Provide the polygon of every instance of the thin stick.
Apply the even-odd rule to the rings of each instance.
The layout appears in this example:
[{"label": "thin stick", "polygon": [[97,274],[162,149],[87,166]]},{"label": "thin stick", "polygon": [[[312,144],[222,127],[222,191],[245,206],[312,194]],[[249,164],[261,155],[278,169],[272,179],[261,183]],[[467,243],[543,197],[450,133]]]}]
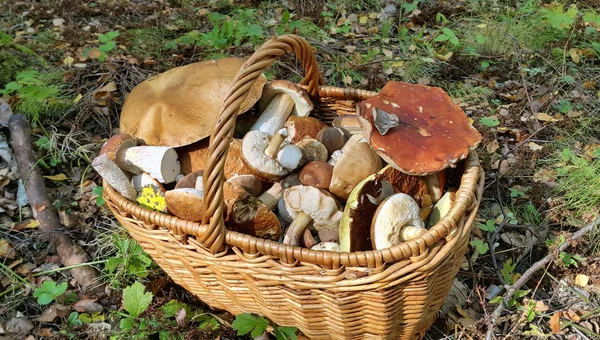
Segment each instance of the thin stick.
[{"label": "thin stick", "polygon": [[[32,208],[33,214],[39,223],[39,229],[45,233],[48,240],[55,248],[61,262],[65,266],[72,266],[89,262],[89,255],[66,234],[49,197],[32,148],[31,132],[29,128],[29,124],[23,115],[19,114],[11,117],[8,122],[11,134],[13,147],[20,175],[23,181],[29,202]],[[70,271],[73,277],[79,284],[83,292],[102,294],[105,286],[101,282],[99,272],[91,266],[71,267]]]},{"label": "thin stick", "polygon": [[486,340],[491,340],[493,337],[493,333],[497,319],[500,317],[506,306],[515,293],[519,289],[532,277],[534,273],[541,269],[555,258],[576,240],[587,234],[600,224],[600,218],[597,218],[596,220],[588,224],[576,232],[568,239],[552,252],[542,259],[534,264],[526,271],[523,274],[512,286],[508,288],[507,292],[501,304],[498,305],[492,314],[486,337]]}]

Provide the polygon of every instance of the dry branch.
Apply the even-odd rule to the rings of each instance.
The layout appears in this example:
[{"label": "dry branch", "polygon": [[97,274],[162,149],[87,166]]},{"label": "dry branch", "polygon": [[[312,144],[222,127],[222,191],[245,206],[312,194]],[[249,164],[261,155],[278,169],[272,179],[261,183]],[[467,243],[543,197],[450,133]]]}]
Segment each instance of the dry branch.
[{"label": "dry branch", "polygon": [[500,317],[505,307],[516,292],[519,289],[532,277],[534,273],[543,268],[551,261],[555,258],[576,240],[587,234],[600,224],[600,218],[597,218],[596,220],[588,224],[573,234],[557,248],[545,257],[532,265],[513,285],[508,288],[507,292],[502,301],[494,311],[491,316],[487,333],[486,340],[491,340],[493,337],[493,333],[497,319]]},{"label": "dry branch", "polygon": [[[46,190],[43,179],[40,173],[32,147],[31,134],[27,121],[23,115],[18,114],[11,117],[8,122],[12,138],[12,144],[16,158],[20,176],[23,181],[29,202],[32,208],[33,214],[39,223],[39,228],[48,235],[48,241],[55,247],[62,264],[67,267],[89,262],[89,257],[82,248],[74,243],[72,239],[63,232],[64,228],[58,217]],[[91,266],[82,266],[70,269],[72,276],[79,284],[83,292],[90,294],[101,294],[104,290],[104,285],[101,280],[99,272]]]}]

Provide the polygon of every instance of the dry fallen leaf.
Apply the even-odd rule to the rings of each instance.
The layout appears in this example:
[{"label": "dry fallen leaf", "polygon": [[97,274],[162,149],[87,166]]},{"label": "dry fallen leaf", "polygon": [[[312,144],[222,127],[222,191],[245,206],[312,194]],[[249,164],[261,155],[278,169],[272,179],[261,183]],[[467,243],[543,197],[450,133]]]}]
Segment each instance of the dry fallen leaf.
[{"label": "dry fallen leaf", "polygon": [[549,310],[549,308],[544,302],[540,301],[536,301],[535,308],[535,312],[544,312]]},{"label": "dry fallen leaf", "polygon": [[8,243],[6,239],[0,239],[0,256],[2,257],[6,257],[10,259],[14,259],[16,255],[14,250],[13,252],[13,247]]},{"label": "dry fallen leaf", "polygon": [[101,55],[101,51],[99,49],[95,48],[93,49],[91,49],[88,53],[88,57],[94,59],[96,59],[100,57]]},{"label": "dry fallen leaf", "polygon": [[561,334],[560,319],[561,312],[555,312],[550,319],[549,323],[551,330],[553,334]]},{"label": "dry fallen leaf", "polygon": [[594,89],[597,84],[597,82],[595,81],[586,81],[582,83],[583,88],[586,89]]},{"label": "dry fallen leaf", "polygon": [[499,149],[499,144],[497,140],[495,139],[494,139],[486,145],[486,149],[490,154],[495,152],[495,151]]},{"label": "dry fallen leaf", "polygon": [[581,54],[582,54],[580,49],[575,48],[571,48],[568,53],[573,61],[573,62],[578,63],[579,63]]},{"label": "dry fallen leaf", "polygon": [[61,181],[66,180],[68,179],[66,175],[62,173],[59,174],[51,176],[42,176],[45,178],[49,179],[53,181]]},{"label": "dry fallen leaf", "polygon": [[573,310],[569,310],[565,312],[563,312],[563,313],[566,318],[570,320],[575,322],[579,322],[581,319],[579,315],[574,311]]},{"label": "dry fallen leaf", "polygon": [[72,307],[77,311],[81,313],[93,313],[102,311],[103,307],[103,306],[96,302],[96,299],[84,299],[75,303]]},{"label": "dry fallen leaf", "polygon": [[543,149],[543,146],[540,145],[534,142],[529,142],[528,144],[529,148],[533,151],[538,151]]},{"label": "dry fallen leaf", "polygon": [[58,27],[64,26],[63,25],[65,21],[65,20],[61,18],[57,18],[52,20],[53,26]]},{"label": "dry fallen leaf", "polygon": [[44,310],[38,319],[38,321],[43,322],[53,322],[57,317],[59,318],[63,318],[69,315],[69,308],[63,305],[59,304],[55,304],[51,306]]},{"label": "dry fallen leaf", "polygon": [[536,114],[536,118],[540,121],[547,122],[557,122],[563,120],[563,117],[559,115],[553,116],[551,116],[544,112],[539,112]]},{"label": "dry fallen leaf", "polygon": [[74,58],[70,56],[67,57],[63,59],[63,64],[68,65],[70,65],[74,63]]}]

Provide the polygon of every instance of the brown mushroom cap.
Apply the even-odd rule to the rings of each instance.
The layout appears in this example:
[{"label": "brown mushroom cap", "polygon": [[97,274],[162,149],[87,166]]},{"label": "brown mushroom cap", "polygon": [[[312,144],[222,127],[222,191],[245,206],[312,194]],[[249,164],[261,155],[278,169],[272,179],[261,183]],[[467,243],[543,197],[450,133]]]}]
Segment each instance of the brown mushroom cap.
[{"label": "brown mushroom cap", "polygon": [[313,105],[307,93],[293,82],[285,80],[274,80],[265,86],[261,96],[259,95],[260,99],[258,102],[259,111],[263,112],[270,102],[272,101],[273,97],[279,93],[283,93],[289,95],[293,100],[295,104],[291,113],[292,116],[307,116],[313,110]]},{"label": "brown mushroom cap", "polygon": [[[144,141],[147,145],[155,145],[176,147],[187,145],[207,137],[211,134],[224,98],[234,78],[244,61],[237,58],[225,58],[217,60],[209,60],[171,69],[147,80],[137,85],[127,97],[121,113],[120,124],[120,132],[129,134]],[[239,112],[242,113],[250,109],[261,96],[263,87],[267,79],[262,75],[251,88],[246,99],[242,104]]]},{"label": "brown mushroom cap", "polygon": [[[188,174],[195,171],[205,169],[209,154],[208,143],[210,142],[206,139],[180,148],[175,149],[178,154],[181,166],[181,172],[184,174]],[[233,139],[230,144],[225,163],[224,170],[225,178],[228,179],[237,174],[238,175],[252,174],[251,170],[242,162],[241,147],[242,144],[240,139]]]},{"label": "brown mushroom cap", "polygon": [[290,143],[294,144],[305,138],[311,138],[316,139],[318,132],[328,126],[321,121],[312,117],[290,116],[286,122],[285,125],[289,133],[288,139]]},{"label": "brown mushroom cap", "polygon": [[165,200],[168,210],[174,215],[182,219],[196,222],[201,221],[205,210],[204,211],[203,195],[198,191],[192,188],[185,187],[167,191],[165,194]]},{"label": "brown mushroom cap", "polygon": [[198,177],[202,177],[203,175],[203,170],[200,170],[190,173],[177,182],[176,186],[175,187],[176,189],[183,188],[195,188],[196,186],[196,182]]},{"label": "brown mushroom cap", "polygon": [[[365,136],[383,159],[395,168],[412,175],[425,175],[437,172],[455,164],[466,157],[481,141],[482,137],[469,122],[465,113],[442,89],[435,87],[430,87],[402,82],[391,81],[384,86],[379,94],[358,104],[358,115],[360,124]],[[398,125],[390,128],[383,136],[374,124],[374,113],[383,118],[386,112],[399,120]]]},{"label": "brown mushroom cap", "polygon": [[276,215],[262,202],[257,198],[249,194],[240,186],[234,185],[228,182],[224,182],[223,192],[225,204],[227,207],[227,214],[225,220],[228,227],[242,233],[257,237],[275,240],[279,240],[281,233],[281,225]]},{"label": "brown mushroom cap", "polygon": [[100,155],[105,154],[112,160],[115,161],[118,151],[122,149],[137,146],[137,140],[130,135],[121,133],[122,134],[117,134],[108,139],[102,146],[99,153]]},{"label": "brown mushroom cap", "polygon": [[328,189],[330,184],[333,172],[333,166],[326,162],[320,161],[309,162],[306,166],[304,166],[299,175],[299,179],[302,184],[306,186],[312,186],[321,189]]}]

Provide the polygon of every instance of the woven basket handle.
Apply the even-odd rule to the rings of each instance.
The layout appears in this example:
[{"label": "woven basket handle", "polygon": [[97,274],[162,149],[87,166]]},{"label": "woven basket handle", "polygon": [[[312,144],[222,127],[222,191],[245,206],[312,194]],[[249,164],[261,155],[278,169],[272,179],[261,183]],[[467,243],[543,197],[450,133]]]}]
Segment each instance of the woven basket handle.
[{"label": "woven basket handle", "polygon": [[225,238],[224,213],[225,206],[223,197],[224,167],[226,157],[233,135],[239,108],[245,99],[249,90],[261,74],[272,65],[276,58],[288,52],[294,52],[303,65],[305,76],[300,83],[306,86],[308,94],[313,98],[317,95],[319,86],[324,84],[323,77],[319,71],[317,62],[311,46],[307,41],[297,35],[284,35],[271,39],[261,46],[241,67],[226,95],[219,113],[216,125],[210,138],[209,147],[209,158],[204,171],[204,196],[205,212],[202,223],[205,224],[209,223],[205,233],[197,236],[199,242],[214,254],[222,250]]}]

